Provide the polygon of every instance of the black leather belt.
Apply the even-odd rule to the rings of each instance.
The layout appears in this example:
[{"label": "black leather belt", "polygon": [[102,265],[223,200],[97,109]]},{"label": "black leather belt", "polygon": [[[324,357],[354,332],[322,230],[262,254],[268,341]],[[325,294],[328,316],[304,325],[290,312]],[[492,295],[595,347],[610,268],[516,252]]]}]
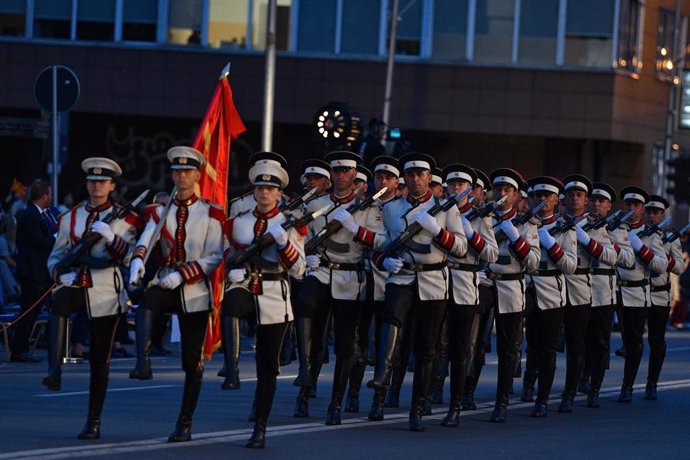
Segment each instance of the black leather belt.
[{"label": "black leather belt", "polygon": [[648,285],[649,284],[648,280],[644,279],[642,280],[629,280],[631,281],[618,279],[617,281],[617,285],[623,287],[644,287]]},{"label": "black leather belt", "polygon": [[671,287],[670,283],[667,283],[667,284],[656,286],[651,286],[650,292],[664,292],[669,291]]},{"label": "black leather belt", "polygon": [[507,265],[511,264],[512,259],[510,255],[499,255],[495,263],[501,265]]},{"label": "black leather belt", "polygon": [[457,270],[469,272],[478,272],[479,270],[479,266],[474,264],[461,263],[455,262],[448,262],[447,264],[448,268],[455,270]]},{"label": "black leather belt", "polygon": [[342,263],[330,262],[325,260],[321,260],[320,265],[322,267],[328,268],[333,270],[350,271],[361,271],[365,268],[363,263]]},{"label": "black leather belt", "polygon": [[515,273],[505,274],[490,272],[486,274],[489,279],[501,281],[520,280],[524,278],[524,273]]},{"label": "black leather belt", "polygon": [[404,262],[402,267],[403,269],[416,272],[435,271],[445,268],[446,264],[445,262],[430,264],[424,264],[416,263]]},{"label": "black leather belt", "polygon": [[588,267],[584,267],[582,268],[578,268],[574,271],[573,275],[588,275],[590,271]]},{"label": "black leather belt", "polygon": [[594,268],[592,269],[591,269],[590,273],[594,275],[603,275],[610,276],[615,274],[615,270],[614,269]]},{"label": "black leather belt", "polygon": [[560,270],[556,269],[538,269],[533,275],[533,276],[544,277],[551,277],[561,275],[562,273]]},{"label": "black leather belt", "polygon": [[279,273],[255,273],[257,274],[250,273],[249,275],[250,277],[257,276],[260,280],[265,281],[273,281],[286,280],[288,279],[287,272],[281,272]]}]

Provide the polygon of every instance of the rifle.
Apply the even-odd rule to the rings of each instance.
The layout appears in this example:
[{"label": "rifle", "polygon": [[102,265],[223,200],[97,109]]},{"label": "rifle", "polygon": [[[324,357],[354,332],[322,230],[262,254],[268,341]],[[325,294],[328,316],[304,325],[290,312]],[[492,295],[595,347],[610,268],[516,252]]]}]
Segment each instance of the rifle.
[{"label": "rifle", "polygon": [[611,232],[627,221],[633,214],[633,210],[629,210],[624,216],[616,218],[616,219],[611,222],[607,225],[607,231]]},{"label": "rifle", "polygon": [[683,236],[689,231],[690,231],[690,223],[689,223],[679,231],[673,231],[669,233],[668,233],[662,237],[662,243],[672,242],[679,238]]},{"label": "rifle", "polygon": [[[541,201],[537,206],[521,215],[514,217],[511,221],[515,227],[519,227],[527,222],[533,217],[546,205],[546,201]],[[500,227],[495,230],[495,237],[498,244],[500,244],[506,238],[504,234]]]},{"label": "rifle", "polygon": [[671,215],[662,221],[657,224],[652,225],[647,227],[642,231],[638,233],[638,237],[644,237],[652,235],[665,226],[672,220]]},{"label": "rifle", "polygon": [[279,207],[280,212],[291,212],[295,210],[304,203],[305,203],[318,191],[318,187],[314,187],[303,195],[294,198],[287,202],[282,203]]},{"label": "rifle", "polygon": [[[58,275],[62,275],[70,270],[70,267],[81,265],[80,260],[86,257],[89,250],[103,238],[101,234],[94,232],[90,232],[87,236],[83,238],[65,254],[55,266],[54,268]],[[148,195],[149,191],[148,189],[143,192],[133,201],[124,205],[120,208],[115,208],[101,221],[108,224],[117,219],[122,219],[140,203]],[[91,257],[94,262],[99,259]]]},{"label": "rifle", "polygon": [[[241,251],[236,252],[226,259],[226,267],[234,268],[243,266],[248,260],[257,255],[264,249],[275,243],[275,240],[272,234],[267,232],[262,235],[254,242]],[[280,225],[287,231],[293,227],[303,227],[328,211],[331,205],[329,204],[321,208],[298,219],[291,219]]]},{"label": "rifle", "polygon": [[595,221],[588,222],[581,228],[586,232],[590,230],[597,230],[601,228],[612,221],[623,211],[618,210],[606,217],[603,217]]},{"label": "rifle", "polygon": [[549,229],[549,233],[551,236],[555,236],[561,233],[563,233],[577,226],[578,223],[587,218],[590,213],[586,213],[576,219],[574,219],[568,216],[564,216],[564,222]]},{"label": "rifle", "polygon": [[[318,233],[305,244],[305,250],[306,254],[314,254],[319,247],[329,238],[336,233],[342,228],[342,224],[338,221],[332,220],[325,225]],[[350,205],[347,210],[350,214],[367,209],[370,205],[387,191],[387,187],[384,187],[373,195],[361,202],[356,202]]]},{"label": "rifle", "polygon": [[[399,253],[406,243],[423,230],[423,227],[415,221],[409,225],[407,227],[397,238],[388,244],[384,252],[386,257],[394,257]],[[435,205],[426,212],[432,216],[435,216],[441,212],[445,212],[451,209],[458,204],[459,201],[470,193],[472,189],[468,188],[459,194],[449,197],[446,203]]]},{"label": "rifle", "polygon": [[477,218],[483,218],[494,212],[508,199],[508,194],[496,202],[488,204],[481,208],[476,208],[471,211],[466,217],[467,220],[471,222]]}]

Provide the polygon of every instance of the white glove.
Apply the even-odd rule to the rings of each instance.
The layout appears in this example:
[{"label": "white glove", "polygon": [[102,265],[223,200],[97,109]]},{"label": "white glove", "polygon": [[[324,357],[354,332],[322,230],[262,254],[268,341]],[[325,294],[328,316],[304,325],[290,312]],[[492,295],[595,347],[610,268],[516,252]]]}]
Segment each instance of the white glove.
[{"label": "white glove", "polygon": [[129,281],[130,285],[134,285],[144,276],[145,272],[145,267],[142,259],[137,257],[131,261],[130,266],[130,277]]},{"label": "white glove", "polygon": [[91,227],[91,231],[98,233],[105,239],[108,244],[112,243],[114,241],[115,235],[113,231],[107,223],[100,221],[95,221]]},{"label": "white glove", "polygon": [[386,257],[383,262],[383,266],[385,269],[387,271],[394,274],[398,273],[402,268],[403,264],[403,260],[398,258]]},{"label": "white glove", "polygon": [[306,261],[307,267],[312,269],[316,268],[320,266],[321,258],[317,255],[307,255],[306,257]]},{"label": "white glove", "polygon": [[344,208],[339,208],[331,214],[331,218],[341,223],[343,227],[352,233],[358,233],[359,227],[356,223],[353,216]]},{"label": "white glove", "polygon": [[72,285],[77,278],[78,276],[76,272],[70,272],[59,276],[59,280],[62,285],[68,286]]},{"label": "white glove", "polygon": [[288,242],[288,235],[284,228],[279,224],[273,224],[268,227],[267,232],[272,235],[278,247],[282,248],[286,246]]},{"label": "white glove", "polygon": [[159,285],[162,289],[166,289],[171,290],[176,288],[183,283],[183,277],[179,272],[175,271],[166,276],[160,280]]},{"label": "white glove", "polygon": [[416,222],[429,232],[434,236],[437,236],[442,230],[435,217],[426,212],[420,212],[416,218]]},{"label": "white glove", "polygon": [[643,244],[640,238],[634,233],[630,233],[628,234],[630,243],[635,252],[639,252],[642,248]]},{"label": "white glove", "polygon": [[546,250],[550,250],[554,246],[556,242],[555,238],[549,233],[548,229],[544,228],[539,228],[538,233],[539,239],[541,244]]},{"label": "white glove", "polygon": [[517,229],[510,220],[506,220],[500,223],[500,228],[507,237],[508,237],[511,242],[517,241],[520,237],[519,231]]},{"label": "white glove", "polygon": [[475,233],[474,229],[472,227],[470,222],[463,216],[461,216],[462,225],[464,230],[465,235],[468,240],[472,239]]},{"label": "white glove", "polygon": [[590,245],[589,244],[591,239],[589,235],[583,230],[579,227],[577,227],[576,230],[577,238],[578,242],[584,246]]},{"label": "white glove", "polygon": [[231,269],[228,273],[228,280],[232,283],[238,283],[243,282],[246,276],[246,271],[243,267],[238,269]]}]

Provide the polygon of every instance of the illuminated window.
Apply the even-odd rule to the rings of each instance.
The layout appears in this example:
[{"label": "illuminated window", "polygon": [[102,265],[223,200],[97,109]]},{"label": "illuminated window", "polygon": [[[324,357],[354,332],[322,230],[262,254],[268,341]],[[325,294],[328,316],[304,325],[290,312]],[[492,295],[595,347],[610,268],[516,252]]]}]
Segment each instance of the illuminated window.
[{"label": "illuminated window", "polygon": [[670,80],[673,76],[675,72],[675,61],[677,54],[674,44],[674,36],[675,16],[674,12],[662,9],[659,9],[659,17],[657,31],[657,39],[656,56],[655,60],[657,77],[664,80]]},{"label": "illuminated window", "polygon": [[212,48],[242,49],[246,49],[247,39],[247,27],[249,6],[248,0],[238,0],[231,2],[224,0],[209,0],[209,20],[208,43]]},{"label": "illuminated window", "polygon": [[[268,0],[253,0],[252,29],[252,49],[261,50],[265,49],[266,45],[268,9]],[[277,0],[276,13],[276,50],[289,50],[290,25],[291,11],[292,0]],[[317,4],[316,13],[319,14],[322,7],[318,1]],[[307,2],[301,1],[300,5]],[[336,3],[329,1],[328,3]]]},{"label": "illuminated window", "polygon": [[26,0],[4,0],[0,2],[0,36],[8,36],[23,37],[25,34],[26,8]]},{"label": "illuminated window", "polygon": [[568,1],[567,6],[566,35],[565,42],[564,64],[570,66],[593,67],[611,67],[612,63],[611,55],[612,51],[614,8],[615,0],[581,0],[577,1]]},{"label": "illuminated window", "polygon": [[639,72],[642,67],[641,55],[640,18],[641,20],[642,7],[639,0],[621,0],[621,5],[618,36],[619,41],[618,46],[618,53],[616,67],[633,72]]},{"label": "illuminated window", "polygon": [[167,42],[171,44],[184,45],[201,45],[202,0],[169,0],[168,21],[168,33]]}]

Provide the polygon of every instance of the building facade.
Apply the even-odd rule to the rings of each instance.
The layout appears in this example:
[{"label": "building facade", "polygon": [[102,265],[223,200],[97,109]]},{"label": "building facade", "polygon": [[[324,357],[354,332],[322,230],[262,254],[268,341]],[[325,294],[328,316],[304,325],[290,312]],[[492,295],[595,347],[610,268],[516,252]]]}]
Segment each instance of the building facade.
[{"label": "building facade", "polygon": [[[459,160],[486,170],[510,164],[528,176],[540,174],[565,175],[577,171],[619,187],[632,182],[649,187],[660,163],[655,163],[655,146],[666,141],[670,88],[677,87],[674,107],[681,103],[682,77],[690,42],[687,30],[690,2],[681,1],[681,15],[676,23],[676,0],[400,0],[390,124],[399,128],[414,149],[435,155],[441,164]],[[105,155],[118,159],[128,172],[122,185],[134,189],[148,185],[161,190],[168,187],[164,153],[171,144],[191,142],[213,90],[219,72],[229,60],[232,64],[230,79],[236,104],[249,130],[233,144],[231,190],[234,195],[246,188],[246,158],[259,147],[263,104],[267,0],[0,0],[0,152],[9,159],[0,174],[0,190],[7,190],[14,177],[24,182],[46,175],[51,145],[45,120],[34,99],[34,79],[44,67],[58,63],[73,69],[82,83],[78,103],[63,119],[63,159],[60,192],[79,196],[79,161],[86,156]],[[342,101],[357,109],[365,120],[382,114],[388,40],[390,0],[278,0],[274,149],[288,157],[294,174],[303,159],[324,153],[313,123],[317,109],[330,101]],[[670,138],[674,144],[690,144],[688,132],[674,118]]]}]

